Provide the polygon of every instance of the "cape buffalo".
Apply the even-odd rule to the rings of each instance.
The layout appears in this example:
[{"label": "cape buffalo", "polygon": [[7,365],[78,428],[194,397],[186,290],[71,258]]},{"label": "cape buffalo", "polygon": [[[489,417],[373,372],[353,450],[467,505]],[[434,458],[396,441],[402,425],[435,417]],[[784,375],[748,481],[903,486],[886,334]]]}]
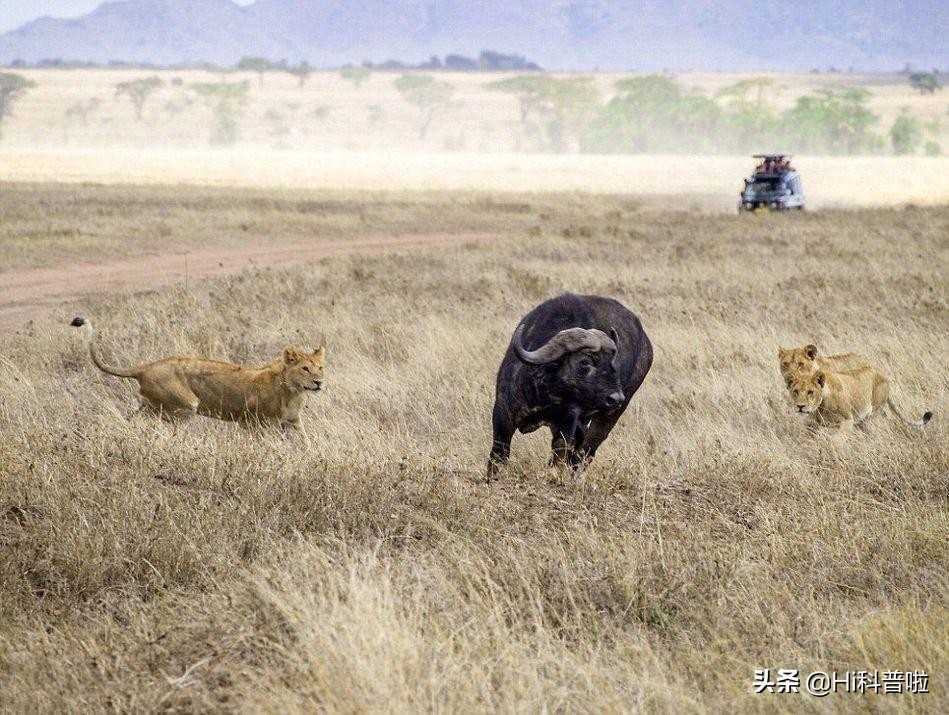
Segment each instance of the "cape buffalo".
[{"label": "cape buffalo", "polygon": [[498,371],[493,416],[493,443],[487,470],[489,480],[509,458],[511,441],[515,430],[527,434],[545,425],[552,431],[552,463],[568,464],[576,468],[593,458],[647,375],[653,360],[652,346],[638,318],[618,301],[600,296],[565,294],[542,303],[524,317],[514,334]]}]

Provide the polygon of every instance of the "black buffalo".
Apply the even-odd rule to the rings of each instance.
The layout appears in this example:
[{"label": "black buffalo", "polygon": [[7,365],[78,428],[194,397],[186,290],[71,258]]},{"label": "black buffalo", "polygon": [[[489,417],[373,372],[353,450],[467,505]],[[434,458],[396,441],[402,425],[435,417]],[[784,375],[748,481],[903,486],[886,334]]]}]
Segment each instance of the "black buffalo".
[{"label": "black buffalo", "polygon": [[488,464],[488,479],[493,478],[501,465],[507,462],[514,431],[528,433],[547,425],[552,431],[552,463],[568,464],[576,468],[593,458],[647,375],[653,360],[652,346],[638,318],[618,301],[606,297],[566,294],[542,303],[524,317],[514,334],[498,371],[493,418],[493,444]]}]

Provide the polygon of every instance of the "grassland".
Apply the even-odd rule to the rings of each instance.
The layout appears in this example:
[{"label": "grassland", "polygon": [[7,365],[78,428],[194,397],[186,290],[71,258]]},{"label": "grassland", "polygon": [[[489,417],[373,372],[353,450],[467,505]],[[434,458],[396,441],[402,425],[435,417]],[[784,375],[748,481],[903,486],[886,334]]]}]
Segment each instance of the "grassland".
[{"label": "grassland", "polygon": [[[151,186],[146,187],[0,183],[0,248],[6,261],[0,270],[68,265],[75,261],[100,262],[112,259],[184,252],[199,248],[237,249],[249,246],[305,245],[326,239],[343,240],[376,235],[394,236],[432,233],[455,234],[517,229],[525,231],[536,224],[536,217],[526,211],[526,205],[503,195],[382,192],[367,195],[354,192],[263,191],[251,189]],[[538,203],[553,211],[562,200],[565,206],[578,211],[584,199],[580,196],[546,197]],[[647,211],[656,204],[647,200],[630,200],[630,204]]]},{"label": "grassland", "polygon": [[[400,227],[493,231],[498,242],[400,256],[348,257],[281,271],[262,269],[184,288],[109,297],[82,307],[99,327],[104,354],[120,364],[177,352],[255,363],[269,359],[288,342],[306,345],[322,333],[329,347],[328,390],[309,402],[313,450],[278,432],[251,433],[204,420],[179,430],[135,416],[132,386],[94,371],[67,320],[77,308],[63,305],[49,322],[0,337],[0,694],[9,711],[85,712],[96,710],[404,711],[408,709],[709,712],[788,709],[944,712],[949,704],[949,557],[947,420],[949,209],[944,207],[825,212],[752,218],[655,211],[641,200],[607,196],[357,195],[142,188],[4,186],[15,194],[17,238],[33,242],[19,260],[63,250],[39,265],[70,261],[73,249],[58,228],[68,214],[77,240],[108,227],[116,235],[165,220],[171,241],[210,240],[255,216],[257,231],[364,230],[351,217],[369,216],[374,230],[398,232]],[[498,483],[483,483],[495,369],[518,318],[537,302],[566,289],[619,297],[640,315],[657,349],[654,369],[594,464],[580,475],[547,471],[545,435],[515,438],[513,464]],[[807,340],[828,350],[861,349],[895,378],[898,399],[909,411],[936,410],[936,419],[921,433],[883,416],[845,441],[807,438],[787,407],[775,359],[775,347]],[[754,668],[928,670],[929,695],[752,696]]]}]

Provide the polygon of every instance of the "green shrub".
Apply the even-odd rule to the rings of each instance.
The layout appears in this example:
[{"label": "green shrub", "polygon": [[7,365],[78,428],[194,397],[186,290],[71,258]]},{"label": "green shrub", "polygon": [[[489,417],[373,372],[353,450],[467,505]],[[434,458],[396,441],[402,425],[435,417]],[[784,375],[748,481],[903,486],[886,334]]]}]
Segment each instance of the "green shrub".
[{"label": "green shrub", "polygon": [[915,154],[923,140],[922,129],[919,120],[914,117],[903,116],[897,117],[889,133],[894,153],[898,155]]}]

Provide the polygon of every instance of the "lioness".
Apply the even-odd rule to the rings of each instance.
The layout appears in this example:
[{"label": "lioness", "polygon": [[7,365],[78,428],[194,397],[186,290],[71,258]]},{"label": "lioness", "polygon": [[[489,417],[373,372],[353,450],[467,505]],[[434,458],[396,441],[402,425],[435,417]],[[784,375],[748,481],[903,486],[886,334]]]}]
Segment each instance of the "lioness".
[{"label": "lioness", "polygon": [[778,355],[782,377],[789,386],[791,376],[803,373],[808,374],[818,370],[842,372],[872,366],[866,358],[858,354],[848,353],[829,356],[821,356],[816,345],[810,344],[796,348],[778,348]]},{"label": "lioness", "polygon": [[197,414],[246,424],[258,421],[290,426],[302,434],[308,444],[309,439],[300,420],[306,393],[322,390],[325,350],[322,345],[310,354],[288,346],[279,358],[258,370],[228,363],[185,357],[170,357],[151,363],[129,368],[116,368],[104,364],[98,356],[93,345],[93,325],[86,319],[77,316],[70,325],[84,329],[92,362],[103,372],[119,377],[135,379],[139,382],[142,409],[159,414],[167,420],[186,420]]},{"label": "lioness", "polygon": [[836,423],[841,431],[846,431],[854,425],[861,423],[885,404],[907,425],[921,428],[932,419],[932,412],[926,411],[920,420],[911,420],[900,412],[889,396],[889,380],[875,368],[865,367],[843,372],[827,372],[819,370],[812,374],[804,373],[793,376],[789,386],[790,396],[798,412],[814,416],[814,424]]}]

